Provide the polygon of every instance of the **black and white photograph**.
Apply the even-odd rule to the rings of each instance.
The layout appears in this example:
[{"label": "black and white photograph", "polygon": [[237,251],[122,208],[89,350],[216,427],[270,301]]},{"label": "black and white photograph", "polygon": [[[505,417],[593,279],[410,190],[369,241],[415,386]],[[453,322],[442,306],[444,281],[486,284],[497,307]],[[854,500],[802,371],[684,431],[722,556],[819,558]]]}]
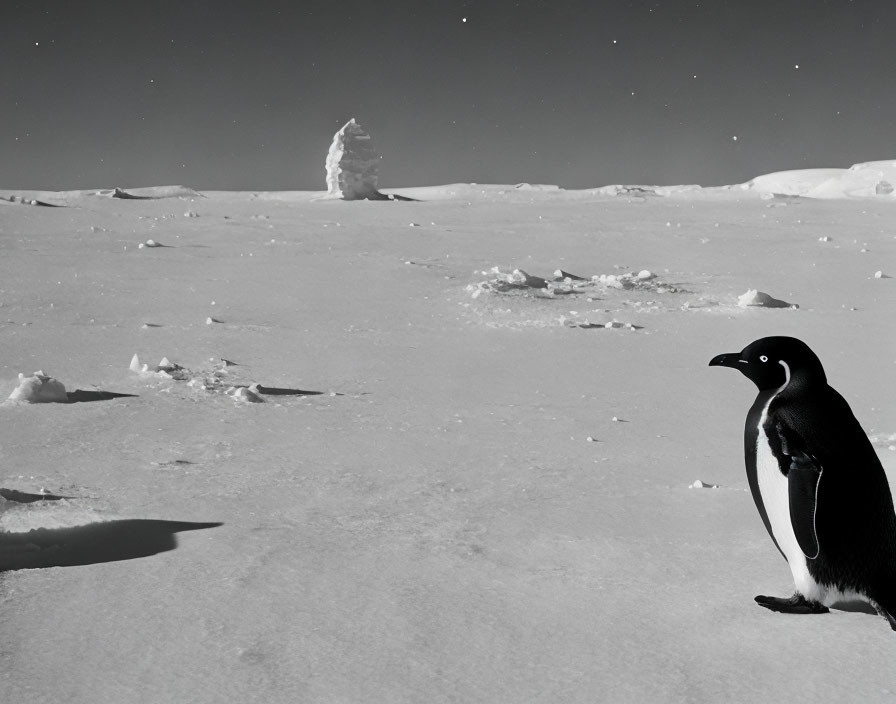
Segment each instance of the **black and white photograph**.
[{"label": "black and white photograph", "polygon": [[896,702],[896,89],[896,4],[854,0],[395,0],[383,3],[355,0],[7,0],[0,33],[0,702],[14,704],[556,704]]}]

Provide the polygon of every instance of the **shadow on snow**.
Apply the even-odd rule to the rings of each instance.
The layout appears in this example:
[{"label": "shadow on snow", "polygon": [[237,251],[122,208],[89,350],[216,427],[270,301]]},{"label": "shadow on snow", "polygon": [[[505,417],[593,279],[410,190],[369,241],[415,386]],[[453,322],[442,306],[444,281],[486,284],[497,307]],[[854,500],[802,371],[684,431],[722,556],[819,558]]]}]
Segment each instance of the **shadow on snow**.
[{"label": "shadow on snow", "polygon": [[[125,519],[65,528],[41,528],[21,533],[0,533],[0,571],[54,567],[78,566],[147,557],[177,548],[176,533],[217,527],[223,523],[213,522],[204,523],[139,519]],[[32,495],[22,495],[27,500]]]}]

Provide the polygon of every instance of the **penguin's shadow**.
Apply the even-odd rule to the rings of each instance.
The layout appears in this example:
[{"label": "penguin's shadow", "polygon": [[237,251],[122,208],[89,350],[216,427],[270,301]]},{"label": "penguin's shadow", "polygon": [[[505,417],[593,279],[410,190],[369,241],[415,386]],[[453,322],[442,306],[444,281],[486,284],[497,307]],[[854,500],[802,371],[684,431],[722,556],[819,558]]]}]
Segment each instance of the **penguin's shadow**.
[{"label": "penguin's shadow", "polygon": [[224,524],[216,522],[201,523],[142,519],[125,519],[65,528],[41,528],[22,533],[0,533],[0,572],[13,570],[87,565],[147,557],[177,548],[176,533],[217,527]]}]

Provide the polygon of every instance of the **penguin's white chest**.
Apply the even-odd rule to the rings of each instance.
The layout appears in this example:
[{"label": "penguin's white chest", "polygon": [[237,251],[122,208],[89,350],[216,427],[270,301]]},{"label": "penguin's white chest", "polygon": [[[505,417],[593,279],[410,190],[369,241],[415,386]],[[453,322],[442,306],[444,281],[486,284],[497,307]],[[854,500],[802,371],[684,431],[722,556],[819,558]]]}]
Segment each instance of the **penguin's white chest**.
[{"label": "penguin's white chest", "polygon": [[797,591],[810,599],[822,601],[824,591],[809,574],[805,556],[797,541],[792,525],[790,512],[788,479],[780,470],[778,462],[771,449],[763,428],[767,417],[768,403],[760,416],[756,450],[756,470],[759,489],[774,538],[789,563]]}]

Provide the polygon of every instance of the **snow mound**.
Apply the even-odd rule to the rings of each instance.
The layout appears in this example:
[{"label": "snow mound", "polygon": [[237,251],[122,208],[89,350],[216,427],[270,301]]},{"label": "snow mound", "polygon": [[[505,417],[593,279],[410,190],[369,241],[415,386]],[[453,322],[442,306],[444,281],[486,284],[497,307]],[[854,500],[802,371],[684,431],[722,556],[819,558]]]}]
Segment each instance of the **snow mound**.
[{"label": "snow mound", "polygon": [[29,376],[19,373],[19,383],[7,400],[31,403],[68,403],[69,399],[64,385],[58,380],[47,375],[42,371],[38,371]]},{"label": "snow mound", "polygon": [[718,489],[719,485],[708,483],[701,480],[697,480],[687,487],[693,489]]},{"label": "snow mound", "polygon": [[777,299],[766,293],[755,289],[751,289],[738,297],[738,306],[743,308],[750,307],[785,308],[798,309],[799,305]]},{"label": "snow mound", "polygon": [[896,160],[886,160],[860,163],[854,165],[847,169],[837,168],[825,168],[781,171],[759,176],[746,183],[741,185],[741,189],[755,191],[761,194],[770,194],[825,199],[860,198],[882,198],[892,200],[896,199],[894,184],[896,184]]},{"label": "snow mound", "polygon": [[151,199],[174,198],[205,198],[203,194],[189,187],[181,185],[170,185],[166,186],[158,186],[123,189],[116,187],[112,189],[97,190],[94,194],[118,199],[134,199],[138,200]]}]

